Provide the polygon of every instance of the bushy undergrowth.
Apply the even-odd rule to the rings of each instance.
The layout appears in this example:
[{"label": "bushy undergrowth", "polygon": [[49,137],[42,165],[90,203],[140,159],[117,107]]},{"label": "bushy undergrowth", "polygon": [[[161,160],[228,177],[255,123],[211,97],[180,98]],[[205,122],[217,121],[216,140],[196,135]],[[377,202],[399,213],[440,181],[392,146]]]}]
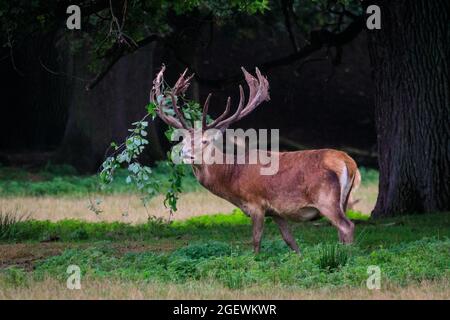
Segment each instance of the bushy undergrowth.
[{"label": "bushy undergrowth", "polygon": [[[124,169],[119,169],[115,176],[114,181],[104,189],[100,189],[100,182],[97,175],[79,175],[73,167],[66,165],[50,165],[38,170],[26,170],[18,168],[4,167],[0,167],[0,197],[11,196],[85,196],[91,193],[116,194],[119,193],[133,193],[138,192],[136,188],[125,181],[129,173]],[[156,165],[152,170],[152,178],[161,182],[162,185],[161,192],[165,192],[169,185],[167,178],[168,168],[166,163],[162,162]],[[182,186],[184,191],[192,191],[198,189],[199,185],[192,174],[190,170],[185,170],[186,175],[182,180]]]},{"label": "bushy undergrowth", "polygon": [[16,287],[21,286],[27,286],[29,282],[30,278],[26,271],[21,268],[15,267],[10,267],[0,271],[0,273],[1,279],[4,284],[9,285]]},{"label": "bushy undergrowth", "polygon": [[[39,279],[54,277],[63,280],[67,279],[66,268],[72,264],[79,265],[84,276],[106,278],[115,278],[126,281],[149,281],[183,283],[191,281],[216,282],[230,288],[237,289],[253,285],[270,287],[276,285],[310,288],[328,286],[364,286],[368,276],[367,267],[373,265],[380,266],[384,281],[401,285],[417,281],[449,278],[450,260],[450,218],[448,214],[438,214],[401,217],[374,222],[358,220],[354,245],[348,247],[337,244],[337,231],[323,220],[319,224],[303,223],[294,225],[292,229],[302,251],[301,257],[291,252],[282,240],[275,224],[267,219],[261,253],[255,257],[251,249],[251,228],[249,218],[237,210],[232,214],[197,217],[186,221],[179,221],[168,224],[162,221],[152,220],[142,225],[131,225],[120,223],[89,223],[70,220],[56,223],[32,221],[18,222],[15,236],[26,238],[31,241],[44,240],[48,238],[59,239],[72,247],[55,256],[39,261],[34,265],[35,269],[29,276]],[[26,284],[22,272],[9,268],[0,272],[0,276],[13,285]],[[138,240],[139,246],[148,246],[142,250],[131,250]]]},{"label": "bushy undergrowth", "polygon": [[[301,257],[286,250],[269,250],[270,254],[266,253],[256,256],[250,251],[231,246],[227,243],[215,241],[192,244],[169,253],[144,252],[127,254],[119,256],[106,244],[86,249],[72,249],[38,264],[34,275],[39,278],[50,275],[65,279],[67,265],[74,264],[79,265],[85,276],[119,278],[125,280],[161,281],[184,282],[189,280],[216,281],[227,287],[236,289],[254,284],[271,286],[278,285],[301,287],[344,286],[363,286],[368,276],[367,267],[375,264],[381,268],[383,280],[392,283],[405,284],[412,281],[431,280],[449,277],[450,249],[450,239],[438,240],[433,237],[408,243],[369,251],[356,246],[351,248],[352,254],[348,255],[345,262],[332,272],[323,266],[323,244],[303,246]],[[279,247],[281,240],[265,242],[266,247]]]},{"label": "bushy undergrowth", "polygon": [[17,232],[19,228],[19,223],[28,220],[28,215],[21,213],[17,213],[18,209],[10,211],[6,211],[0,208],[0,240],[4,240],[13,239],[17,237]]}]

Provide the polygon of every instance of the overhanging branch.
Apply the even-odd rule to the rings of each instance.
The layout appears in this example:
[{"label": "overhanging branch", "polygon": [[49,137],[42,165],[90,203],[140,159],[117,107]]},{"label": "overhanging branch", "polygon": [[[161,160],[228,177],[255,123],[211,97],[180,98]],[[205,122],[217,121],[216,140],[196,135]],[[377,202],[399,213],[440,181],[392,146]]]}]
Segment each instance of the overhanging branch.
[{"label": "overhanging branch", "polygon": [[321,49],[325,46],[333,47],[342,46],[352,41],[362,30],[364,25],[362,16],[350,23],[348,27],[343,31],[339,33],[334,33],[324,30],[314,31],[310,33],[310,43],[297,52],[284,57],[263,63],[260,69],[267,71],[275,67],[286,65],[304,58]]},{"label": "overhanging branch", "polygon": [[[355,39],[359,33],[363,30],[364,24],[363,16],[358,16],[348,25],[346,29],[338,33],[334,33],[324,29],[311,32],[309,43],[297,51],[286,56],[265,62],[258,65],[259,69],[266,72],[275,68],[288,65],[308,57],[324,47],[337,47],[339,48]],[[111,60],[101,72],[86,86],[86,90],[91,90],[101,81],[115,64],[124,56],[154,41],[163,39],[156,35],[152,35],[136,43],[138,44],[131,48],[119,47],[112,56]],[[211,87],[221,88],[224,86],[240,81],[241,75],[237,73],[229,77],[220,79],[210,79],[199,76],[199,73],[177,52],[177,48],[166,41],[166,46],[172,51],[176,59],[195,73],[195,79],[201,84],[207,85]]]},{"label": "overhanging branch", "polygon": [[[316,52],[326,46],[329,47],[340,47],[354,40],[363,29],[364,25],[364,20],[362,16],[358,17],[349,24],[346,29],[339,33],[335,33],[325,30],[312,31],[310,34],[310,40],[309,44],[305,46],[298,51],[283,57],[268,61],[258,65],[258,68],[262,71],[268,71],[274,68],[288,65],[305,58]],[[191,71],[195,72],[195,78],[199,83],[214,87],[220,88],[226,85],[239,81],[242,75],[238,74],[222,79],[209,79],[201,77],[186,61],[177,55],[176,48],[172,47],[176,58],[182,63],[188,67]]]},{"label": "overhanging branch", "polygon": [[121,58],[157,40],[161,38],[157,35],[152,35],[137,42],[135,46],[131,47],[131,49],[122,44],[122,45],[115,49],[110,60],[107,64],[105,68],[101,71],[86,85],[85,89],[88,91],[93,89],[106,75]]}]

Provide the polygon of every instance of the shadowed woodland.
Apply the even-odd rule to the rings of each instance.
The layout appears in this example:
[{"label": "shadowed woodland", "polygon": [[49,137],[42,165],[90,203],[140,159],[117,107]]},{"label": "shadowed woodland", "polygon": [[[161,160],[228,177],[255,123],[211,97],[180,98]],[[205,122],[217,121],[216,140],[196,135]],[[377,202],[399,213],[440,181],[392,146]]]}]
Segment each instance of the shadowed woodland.
[{"label": "shadowed woodland", "polygon": [[[356,291],[366,276],[365,265],[380,265],[385,269],[389,299],[404,295],[413,298],[448,297],[450,182],[449,2],[444,0],[314,0],[173,0],[8,1],[0,0],[0,63],[2,115],[0,119],[0,284],[5,290],[0,297],[68,297],[55,281],[67,261],[78,262],[90,270],[91,286],[79,297],[96,298],[104,286],[112,286],[110,298],[125,298],[129,281],[145,280],[163,287],[133,289],[137,298],[180,298],[168,289],[196,299],[209,292],[214,298],[234,297],[237,288],[241,298],[267,298],[266,285],[273,285],[276,298],[332,297],[336,293],[319,291],[326,286],[345,286],[353,289],[338,293],[343,297],[367,297],[367,293]],[[229,95],[235,109],[239,98],[238,86],[245,84],[240,68],[253,72],[257,66],[270,82],[270,99],[232,128],[280,129],[280,151],[332,148],[347,152],[357,163],[362,175],[362,186],[355,195],[356,203],[346,214],[357,225],[355,246],[347,250],[328,244],[335,242],[335,231],[324,219],[308,224],[296,224],[292,230],[305,255],[300,261],[279,242],[275,225],[269,222],[261,256],[250,255],[250,223],[240,210],[204,190],[187,167],[174,183],[167,155],[171,147],[166,135],[168,126],[157,117],[148,121],[147,144],[138,161],[152,168],[152,178],[159,187],[150,202],[141,203],[142,192],[128,182],[126,168],[120,170],[108,189],[100,189],[98,178],[103,163],[111,154],[115,143],[125,142],[133,125],[149,113],[149,98],[152,82],[162,65],[166,66],[165,80],[172,85],[185,69],[195,74],[186,96],[201,105],[212,92],[209,111],[213,119],[222,113]],[[65,11],[70,4],[80,6],[80,29],[69,30],[66,23],[71,14]],[[368,29],[369,5],[379,6],[381,29]],[[179,201],[178,212],[166,209],[163,193],[169,193]],[[36,281],[49,290],[28,291],[23,288]],[[420,293],[420,288],[428,288],[427,294]],[[107,278],[118,282],[105,283]]]},{"label": "shadowed woodland", "polygon": [[[331,147],[345,150],[362,165],[381,169],[380,196],[375,212],[380,215],[408,212],[447,210],[449,206],[449,165],[448,60],[447,4],[441,0],[434,4],[380,1],[383,29],[368,31],[365,25],[367,3],[347,1],[282,1],[185,2],[153,2],[102,1],[80,2],[82,30],[66,30],[65,1],[5,4],[2,9],[3,39],[1,73],[6,80],[2,93],[5,113],[1,120],[0,160],[3,165],[41,165],[48,162],[70,164],[81,173],[95,172],[103,161],[110,142],[123,140],[131,123],[144,116],[152,79],[164,62],[174,78],[186,67],[197,74],[189,96],[202,102],[210,91],[214,93],[211,111],[216,116],[222,109],[228,95],[236,99],[240,65],[251,69],[256,65],[269,76],[271,100],[238,125],[244,128],[280,128],[282,149],[291,150]],[[148,163],[163,159],[169,146],[162,133],[164,125],[158,119],[150,125],[150,144],[143,158]]]}]

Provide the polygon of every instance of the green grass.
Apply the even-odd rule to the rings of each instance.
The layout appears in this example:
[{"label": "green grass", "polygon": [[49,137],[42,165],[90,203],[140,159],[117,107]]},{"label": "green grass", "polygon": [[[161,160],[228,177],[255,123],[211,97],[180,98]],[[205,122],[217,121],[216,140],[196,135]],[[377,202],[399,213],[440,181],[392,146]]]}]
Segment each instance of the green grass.
[{"label": "green grass", "polygon": [[256,256],[244,248],[217,241],[208,241],[189,245],[170,252],[160,253],[150,251],[146,252],[130,253],[118,256],[113,248],[104,243],[85,249],[68,249],[63,254],[48,259],[37,264],[33,275],[38,279],[51,275],[62,280],[66,278],[66,267],[71,264],[79,265],[85,276],[116,278],[124,280],[146,280],[181,283],[192,280],[217,281],[227,287],[236,289],[254,284],[271,286],[275,284],[302,287],[339,286],[360,286],[367,278],[367,266],[376,265],[381,268],[384,279],[401,285],[416,281],[441,279],[450,276],[448,267],[450,262],[450,239],[428,238],[407,243],[395,245],[388,249],[366,250],[358,246],[353,247],[343,263],[332,269],[323,267],[323,248],[321,244],[303,246],[303,253],[302,257],[282,249],[284,245],[280,240],[265,241],[265,253]]},{"label": "green grass", "polygon": [[[78,197],[85,196],[91,193],[116,194],[119,193],[133,193],[137,192],[136,188],[125,182],[127,175],[127,171],[123,169],[118,171],[113,182],[105,190],[101,190],[98,177],[97,175],[79,175],[73,167],[66,165],[47,165],[45,167],[33,170],[27,170],[19,168],[9,167],[0,167],[0,197],[27,196],[73,196]],[[153,178],[161,182],[163,193],[167,190],[169,184],[166,177],[168,170],[167,165],[163,161],[152,168],[153,174]],[[186,167],[185,171],[186,175],[182,180],[182,186],[184,191],[195,191],[200,187],[192,173],[190,168]],[[361,167],[360,169],[363,184],[368,184],[377,183],[378,179],[378,171],[372,169]]]},{"label": "green grass", "polygon": [[[275,286],[286,288],[363,287],[368,276],[367,267],[374,265],[381,267],[382,281],[402,286],[426,280],[450,279],[450,213],[405,216],[373,221],[358,212],[348,212],[348,216],[356,222],[355,244],[348,246],[337,245],[337,231],[324,219],[313,222],[293,224],[292,231],[301,249],[302,257],[291,252],[282,240],[277,227],[270,218],[266,219],[261,254],[254,256],[251,246],[251,221],[238,209],[230,214],[220,214],[196,217],[183,221],[166,222],[159,219],[150,219],[147,223],[135,225],[123,223],[95,223],[72,220],[65,220],[57,222],[25,220],[20,221],[12,219],[4,213],[0,225],[0,244],[13,250],[16,242],[39,250],[41,241],[50,241],[67,249],[52,256],[38,259],[33,265],[33,270],[17,267],[13,262],[0,269],[0,283],[6,283],[12,286],[26,286],[33,280],[55,278],[65,282],[67,266],[73,264],[80,266],[83,276],[94,279],[112,279],[165,284],[216,283],[232,289],[248,288],[254,285],[269,290]],[[93,176],[79,176],[69,167],[49,167],[33,173],[20,170],[0,168],[0,196],[40,195],[71,196],[82,196],[97,191],[97,178]],[[121,179],[117,179],[107,193],[135,192]],[[363,183],[376,183],[378,175],[377,171],[362,169]],[[189,189],[199,186],[191,176],[187,176],[184,182]],[[165,168],[161,165],[153,171],[163,180]],[[144,249],[133,250],[136,246]]]},{"label": "green grass", "polygon": [[[18,222],[15,228],[15,237],[7,241],[37,242],[54,235],[67,244],[80,243],[85,246],[65,250],[62,254],[39,261],[31,275],[38,280],[51,276],[62,280],[67,278],[66,269],[69,264],[77,264],[86,276],[102,278],[115,278],[128,281],[152,281],[182,283],[189,281],[214,281],[230,288],[237,289],[254,284],[265,286],[279,285],[305,288],[327,286],[361,286],[367,278],[367,266],[376,265],[381,268],[383,277],[391,283],[402,285],[423,280],[433,280],[449,277],[450,255],[450,214],[417,215],[374,222],[358,220],[354,245],[347,247],[337,244],[336,230],[325,222],[315,225],[311,223],[296,224],[293,230],[302,252],[302,257],[292,254],[282,240],[274,223],[267,219],[261,255],[255,256],[251,249],[251,228],[249,218],[237,211],[230,215],[221,214],[194,218],[169,224],[154,219],[140,226],[120,223],[91,223],[76,221],[46,222],[30,221]],[[118,247],[126,247],[134,241],[156,248],[137,252],[120,251]],[[3,276],[18,284],[23,278],[22,272],[9,268],[2,271]],[[165,250],[163,244],[170,244]]]},{"label": "green grass", "polygon": [[20,227],[20,222],[28,220],[28,216],[24,214],[19,213],[17,209],[10,211],[5,211],[0,208],[0,240],[5,239],[13,239],[17,234],[17,230],[16,228]]},{"label": "green grass", "polygon": [[377,170],[369,168],[363,167],[359,167],[359,169],[361,176],[361,180],[363,185],[378,184],[379,177],[379,173]]},{"label": "green grass", "polygon": [[[135,187],[125,182],[128,172],[124,169],[118,170],[114,180],[105,190],[100,189],[100,182],[97,175],[79,175],[73,167],[66,165],[49,165],[45,167],[35,170],[27,170],[19,168],[7,167],[0,167],[0,197],[27,196],[73,196],[78,197],[85,196],[91,193],[116,194],[119,193],[133,193],[137,192]],[[161,182],[162,188],[161,192],[165,192],[169,185],[166,177],[168,170],[167,166],[163,161],[152,168],[153,174],[153,179]],[[188,191],[193,191],[198,189],[199,185],[192,174],[190,169],[186,167],[185,171],[186,175],[182,181],[183,190]]]},{"label": "green grass", "polygon": [[[17,221],[3,242],[41,241],[50,238],[57,238],[64,242],[79,241],[139,241],[156,242],[160,239],[170,239],[175,244],[188,240],[194,241],[213,240],[235,242],[249,242],[251,238],[251,220],[239,210],[231,214],[220,214],[196,217],[183,221],[175,221],[168,223],[158,219],[151,219],[145,224],[133,225],[119,222],[109,223],[105,222],[95,223],[73,220],[63,220],[58,222],[42,221]],[[369,247],[380,246],[388,246],[408,241],[412,241],[428,237],[435,237],[439,239],[450,236],[450,214],[434,214],[406,216],[374,221],[367,221],[366,215],[358,219],[350,215],[356,222],[355,242]],[[325,220],[320,220],[314,223],[309,222],[293,224],[292,231],[300,243],[311,244],[325,242],[333,242],[337,240],[336,229]],[[271,218],[267,218],[264,233],[267,238],[279,238],[279,231]]]},{"label": "green grass", "polygon": [[326,271],[331,272],[335,271],[342,267],[347,263],[349,259],[350,251],[347,247],[340,244],[327,244],[323,246],[319,252],[319,258],[318,262],[319,268]]}]

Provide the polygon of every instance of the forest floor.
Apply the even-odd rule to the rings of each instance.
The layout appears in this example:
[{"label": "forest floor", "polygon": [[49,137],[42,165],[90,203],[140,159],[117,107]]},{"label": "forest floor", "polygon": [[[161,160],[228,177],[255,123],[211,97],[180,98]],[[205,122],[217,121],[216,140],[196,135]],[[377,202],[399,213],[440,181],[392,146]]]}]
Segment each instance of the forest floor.
[{"label": "forest floor", "polygon": [[[337,232],[325,219],[304,223],[292,223],[292,231],[302,250],[301,256],[292,253],[282,241],[275,224],[267,218],[261,254],[255,257],[251,250],[251,226],[249,218],[229,204],[202,190],[189,175],[184,182],[188,191],[180,200],[179,211],[168,221],[169,216],[162,205],[162,197],[157,197],[144,207],[137,194],[128,192],[129,186],[118,184],[113,192],[99,194],[95,189],[93,177],[76,177],[67,169],[48,169],[42,172],[27,172],[0,167],[0,299],[203,299],[450,299],[450,214],[412,215],[372,221],[368,215],[376,200],[377,184],[376,171],[363,170],[363,183],[356,196],[360,201],[348,215],[356,224],[355,243],[350,246],[337,245]],[[81,290],[67,289],[68,265],[77,265],[81,271]],[[380,289],[370,289],[371,277],[373,270],[380,270]]]}]

